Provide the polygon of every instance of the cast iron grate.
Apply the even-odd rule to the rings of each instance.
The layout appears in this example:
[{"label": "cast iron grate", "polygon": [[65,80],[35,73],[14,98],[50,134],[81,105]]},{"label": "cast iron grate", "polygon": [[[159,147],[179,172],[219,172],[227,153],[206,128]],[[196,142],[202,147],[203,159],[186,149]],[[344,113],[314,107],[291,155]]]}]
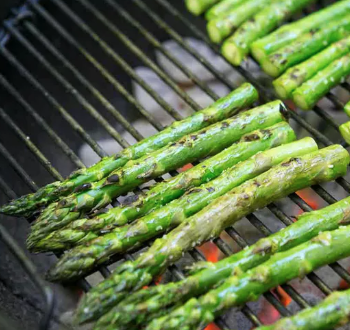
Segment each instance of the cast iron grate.
[{"label": "cast iron grate", "polygon": [[[77,154],[78,146],[84,143],[100,157],[107,154],[89,131],[96,125],[123,148],[144,137],[131,123],[134,115],[143,118],[157,131],[164,127],[134,96],[129,85],[132,80],[142,87],[162,108],[172,119],[181,119],[181,114],[147,83],[133,68],[140,63],[153,70],[166,85],[195,112],[201,108],[158,64],[147,49],[157,49],[205,93],[215,101],[218,97],[217,93],[198,77],[161,44],[163,40],[172,39],[195,58],[219,81],[230,89],[237,87],[237,82],[231,80],[185,41],[184,36],[191,36],[205,42],[219,56],[219,48],[210,43],[202,27],[202,18],[195,19],[186,12],[182,3],[163,0],[144,1],[140,0],[126,1],[107,0],[96,2],[84,0],[67,1],[57,0],[43,1],[29,0],[3,23],[0,39],[0,89],[3,96],[0,100],[1,129],[0,134],[0,154],[2,166],[0,170],[0,187],[6,197],[12,199],[15,195],[13,189],[19,194],[35,191],[37,187],[53,180],[60,180],[74,168],[85,166]],[[327,128],[326,135],[307,120],[303,114],[290,110],[292,126],[298,127],[300,135],[306,133],[315,138],[322,147],[339,141],[345,146],[338,132],[338,124],[324,107],[316,106],[312,114],[320,123],[319,128]],[[254,84],[260,91],[262,101],[273,100],[274,96],[261,77],[257,77],[244,65],[234,69],[242,78]],[[277,203],[267,206],[270,216],[280,220],[286,226],[294,222]],[[327,204],[335,203],[336,199],[329,193],[329,185],[312,187],[313,194]],[[261,220],[259,211],[245,218],[263,235],[268,235],[272,232]],[[281,286],[301,309],[310,305],[290,284]],[[269,292],[263,296],[283,316],[291,313],[273,293]],[[306,277],[324,294],[328,295],[331,291],[330,286],[314,272]],[[297,206],[303,211],[311,211],[311,206],[297,194],[291,194],[287,200],[289,207]],[[240,248],[244,248],[248,243],[234,227],[226,229],[226,235]],[[350,274],[338,262],[328,266],[341,278],[350,284]],[[225,256],[234,252],[225,239],[217,238],[214,242]],[[262,322],[246,304],[241,310],[254,326]],[[339,178],[336,184],[343,194],[350,192],[350,185],[345,178]],[[327,98],[331,107],[338,109],[342,107],[342,103],[335,94],[330,93]],[[174,280],[185,277],[179,264],[169,268]],[[188,254],[195,261],[204,260],[202,253],[195,249]],[[109,264],[97,269],[104,278],[110,274]],[[109,263],[133,258],[132,253],[121,257],[117,257]],[[79,283],[84,290],[88,290],[90,286],[88,279]],[[222,328],[230,328],[221,317],[216,323]],[[340,88],[348,94],[350,87],[345,81]],[[123,137],[121,132],[129,132],[128,138]],[[325,5],[321,0],[317,6]],[[34,131],[38,133],[29,138]]]}]

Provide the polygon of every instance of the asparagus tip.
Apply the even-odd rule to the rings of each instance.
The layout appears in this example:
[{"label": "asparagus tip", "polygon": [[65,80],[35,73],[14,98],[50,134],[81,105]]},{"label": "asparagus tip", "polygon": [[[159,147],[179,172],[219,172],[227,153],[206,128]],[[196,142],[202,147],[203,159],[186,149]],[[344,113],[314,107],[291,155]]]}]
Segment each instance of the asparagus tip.
[{"label": "asparagus tip", "polygon": [[244,57],[240,51],[239,47],[233,42],[228,40],[222,45],[222,53],[229,62],[236,66],[240,65],[243,60]]},{"label": "asparagus tip", "polygon": [[342,136],[346,142],[350,145],[350,121],[348,122],[347,122],[343,124],[339,127],[339,130]]},{"label": "asparagus tip", "polygon": [[198,16],[203,12],[202,7],[200,3],[200,1],[196,0],[187,0],[185,1],[188,11],[190,12],[194,15]]},{"label": "asparagus tip", "polygon": [[254,42],[250,47],[250,51],[253,57],[260,63],[266,58],[265,52],[259,47],[254,45]]},{"label": "asparagus tip", "polygon": [[207,24],[207,31],[210,38],[212,42],[216,43],[220,43],[222,40],[222,36],[220,31],[217,25],[218,24],[216,20],[210,20]]},{"label": "asparagus tip", "polygon": [[278,77],[280,73],[278,68],[272,63],[268,60],[270,59],[265,59],[267,60],[262,61],[261,66],[264,71],[265,72],[269,75],[275,78],[277,78]]}]

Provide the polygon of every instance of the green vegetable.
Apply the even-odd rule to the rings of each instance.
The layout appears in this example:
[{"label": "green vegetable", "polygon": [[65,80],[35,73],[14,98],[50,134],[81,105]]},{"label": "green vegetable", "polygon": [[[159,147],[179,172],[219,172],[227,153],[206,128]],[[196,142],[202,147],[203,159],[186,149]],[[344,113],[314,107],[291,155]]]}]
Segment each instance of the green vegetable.
[{"label": "green vegetable", "polygon": [[[99,236],[101,229],[106,232],[105,226],[110,226],[108,228],[119,227],[161,207],[184,194],[187,189],[200,186],[202,184],[212,180],[220,175],[223,171],[263,150],[295,140],[295,135],[293,131],[287,123],[279,123],[267,129],[255,131],[242,137],[240,141],[217,155],[201,163],[189,170],[167,181],[160,183],[142,195],[137,196],[137,200],[130,204],[112,209],[91,219],[82,219],[76,220],[67,226],[57,231],[53,232],[38,242],[31,244],[29,236],[28,243],[32,252],[68,249],[75,245],[79,245]],[[120,236],[120,232],[127,233],[130,237],[130,232],[132,228],[137,229],[140,225],[136,224],[116,231]],[[154,217],[153,213],[149,216],[150,220]],[[132,244],[132,240],[129,239],[127,243]]]},{"label": "green vegetable", "polygon": [[123,326],[140,325],[153,319],[158,317],[159,313],[163,311],[165,316],[168,312],[168,310],[180,303],[182,304],[191,298],[204,294],[210,290],[214,286],[232,275],[232,271],[236,269],[244,272],[263,263],[273,255],[279,252],[288,250],[311,239],[324,231],[334,230],[342,226],[350,223],[350,197],[349,197],[323,209],[302,214],[298,217],[296,222],[288,227],[265,238],[261,239],[250,247],[228,257],[214,264],[209,262],[194,264],[193,271],[197,270],[194,274],[176,283],[170,283],[158,286],[136,292],[123,301],[100,319],[97,323],[96,329],[103,329],[108,326],[118,325],[119,327]]},{"label": "green vegetable", "polygon": [[297,106],[305,110],[309,110],[313,108],[316,103],[334,87],[338,85],[342,81],[350,74],[350,54],[342,57],[334,61],[324,69],[320,71],[313,77],[304,83],[299,87],[292,93],[292,97]]},{"label": "green vegetable", "polygon": [[344,111],[350,118],[350,102],[349,102],[345,105],[344,110]]},{"label": "green vegetable", "polygon": [[280,49],[290,44],[303,34],[319,28],[327,24],[332,20],[338,20],[350,12],[350,0],[344,0],[342,1],[338,1],[334,4],[312,14],[307,16],[304,18],[290,24],[285,25],[265,37],[254,42],[251,46],[251,50],[257,61],[261,63],[267,56]]},{"label": "green vegetable", "polygon": [[178,168],[193,161],[219,152],[241,138],[245,134],[259,127],[264,128],[284,120],[282,101],[275,101],[245,112],[211,126],[195,133],[187,135],[176,142],[134,161],[130,161],[121,169],[113,172],[105,179],[91,185],[89,189],[80,193],[71,195],[57,203],[50,205],[42,214],[32,228],[31,238],[37,240],[45,237],[48,233],[61,228],[76,219],[80,219],[85,213],[101,208],[110,203],[112,199],[131,190],[141,184],[165,173]]},{"label": "green vegetable", "polygon": [[19,216],[30,216],[38,209],[58,199],[63,196],[67,196],[74,191],[78,191],[89,187],[90,183],[100,180],[108,175],[113,171],[124,166],[130,160],[134,160],[146,155],[167,145],[168,143],[173,142],[190,133],[195,132],[217,122],[236,114],[238,111],[251,105],[257,100],[258,96],[256,89],[250,84],[246,83],[203,110],[198,112],[187,118],[174,123],[164,130],[125,149],[119,154],[103,158],[101,161],[89,168],[81,169],[71,174],[69,178],[62,182],[55,182],[39,189],[36,193],[23,196],[0,208],[0,213]]},{"label": "green vegetable", "polygon": [[349,121],[345,123],[341,125],[340,124],[339,130],[342,136],[347,143],[348,144],[350,145],[350,121]]},{"label": "green vegetable", "polygon": [[273,82],[276,91],[279,96],[284,99],[292,97],[292,92],[304,83],[316,75],[319,71],[323,69],[333,62],[346,54],[350,52],[350,37],[346,38],[334,43],[324,50],[305,61],[289,69],[281,76]]},{"label": "green vegetable", "polygon": [[209,8],[220,0],[185,0],[185,3],[188,10],[189,11],[193,14],[198,16],[199,15],[201,14]]},{"label": "green vegetable", "polygon": [[249,0],[224,0],[219,2],[219,3],[215,5],[206,12],[205,16],[207,20],[210,20],[218,18],[221,16],[225,16],[228,12],[242,4],[248,1]]},{"label": "green vegetable", "polygon": [[271,54],[261,62],[261,66],[266,73],[274,77],[281,75],[285,70],[307,59],[325,48],[330,44],[343,38],[349,34],[350,28],[350,15],[346,15],[340,19],[333,20],[321,28],[313,30],[302,35],[288,45]]},{"label": "green vegetable", "polygon": [[293,14],[314,1],[315,0],[285,0],[277,2],[267,6],[257,13],[252,19],[245,22],[237,29],[237,31],[224,42],[222,48],[222,53],[228,61],[235,65],[240,65],[241,63],[249,52],[250,46],[253,42],[261,37],[266,35]]},{"label": "green vegetable", "polygon": [[350,225],[336,230],[324,232],[307,242],[286,251],[278,253],[273,256],[267,261],[259,266],[250,270],[239,276],[232,276],[217,288],[210,291],[199,299],[193,298],[184,305],[163,318],[157,319],[146,327],[147,330],[194,329],[201,328],[206,324],[212,321],[226,309],[235,306],[240,305],[248,301],[255,300],[264,292],[288,281],[298,277],[302,277],[314,270],[325,265],[346,257],[350,256],[350,244],[348,244],[350,237]]},{"label": "green vegetable", "polygon": [[[103,314],[127,296],[133,290],[138,290],[151,281],[153,277],[165,270],[168,266],[182,257],[183,253],[204,242],[219,235],[223,229],[231,225],[249,213],[291,193],[311,185],[326,181],[332,180],[346,173],[349,157],[348,152],[338,144],[307,155],[291,159],[248,181],[233,189],[223,196],[218,198],[199,212],[183,222],[169,233],[161,238],[156,240],[148,251],[144,253],[133,262],[126,262],[117,268],[110,278],[102,282],[84,296],[78,310],[78,320],[85,320],[92,319]],[[49,274],[49,279],[59,279],[70,275],[70,273],[58,273],[59,268],[55,267]]]},{"label": "green vegetable", "polygon": [[236,29],[243,23],[251,17],[258,11],[262,9],[269,4],[272,0],[249,0],[236,7],[235,7],[226,13],[228,14],[209,21],[207,25],[207,30],[210,38],[214,43],[219,43],[227,37],[235,29]]},{"label": "green vegetable", "polygon": [[322,330],[333,329],[339,326],[343,326],[349,322],[350,306],[350,289],[343,292],[334,292],[323,301],[314,307],[306,309],[291,317],[285,318],[278,321],[274,324],[269,326],[261,326],[255,330],[277,330],[286,329],[309,330]]},{"label": "green vegetable", "polygon": [[[221,176],[216,179],[190,191],[181,198],[170,203],[164,207],[140,219],[136,222],[130,225],[115,229],[110,233],[93,240],[66,253],[59,261],[53,272],[58,276],[64,275],[63,279],[75,278],[82,275],[102,262],[106,261],[112,255],[123,252],[144,242],[182,223],[188,218],[199,211],[206,206],[212,201],[247,180],[255,177],[290,156],[308,153],[316,148],[314,141],[311,139],[271,150],[258,155],[228,170]],[[294,133],[289,129],[288,135],[283,137],[284,142],[295,138]],[[281,142],[276,139],[277,145]]]}]

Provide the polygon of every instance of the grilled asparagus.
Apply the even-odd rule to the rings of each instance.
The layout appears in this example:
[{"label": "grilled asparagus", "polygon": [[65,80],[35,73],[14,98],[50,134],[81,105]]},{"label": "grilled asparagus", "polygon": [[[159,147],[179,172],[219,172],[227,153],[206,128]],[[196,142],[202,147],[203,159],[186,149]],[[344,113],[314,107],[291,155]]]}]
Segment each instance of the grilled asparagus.
[{"label": "grilled asparagus", "polygon": [[289,69],[281,76],[273,82],[276,91],[278,95],[282,98],[288,98],[292,96],[292,92],[304,83],[310,79],[318,73],[318,72],[326,67],[336,60],[350,52],[350,37],[341,40],[330,45],[329,47],[305,61]]},{"label": "grilled asparagus", "polygon": [[350,145],[350,121],[349,121],[345,123],[341,125],[340,124],[339,130],[342,136],[346,142]]},{"label": "grilled asparagus", "polygon": [[194,329],[200,329],[206,324],[212,321],[226,309],[235,306],[240,305],[248,301],[257,299],[264,292],[288,281],[298,277],[303,277],[307,274],[316,269],[327,264],[334,262],[345,257],[350,256],[350,244],[348,244],[350,237],[350,225],[336,230],[324,232],[307,242],[286,251],[278,253],[273,256],[267,261],[259,266],[248,271],[240,276],[232,276],[221,285],[198,299],[193,298],[184,305],[163,318],[157,319],[152,322],[146,328],[147,330]]},{"label": "grilled asparagus", "polygon": [[281,75],[285,70],[307,59],[318,52],[326,48],[329,44],[337,41],[349,34],[350,28],[350,15],[346,15],[340,19],[333,20],[326,25],[319,29],[312,30],[302,35],[293,42],[271,54],[261,62],[261,66],[266,73],[274,77]]},{"label": "grilled asparagus", "polygon": [[245,134],[257,128],[265,128],[284,120],[284,110],[282,101],[274,101],[218,123],[192,134],[187,135],[176,142],[134,161],[129,161],[125,167],[112,173],[105,179],[93,184],[85,191],[72,195],[60,200],[60,202],[51,204],[41,215],[32,228],[31,236],[37,240],[77,219],[81,218],[86,213],[100,208],[110,203],[113,198],[129,191],[144,182],[196,160],[219,152],[241,138]]},{"label": "grilled asparagus", "polygon": [[[181,198],[170,203],[164,207],[142,218],[130,225],[115,229],[110,233],[93,240],[66,253],[59,261],[56,268],[57,274],[70,274],[70,277],[80,276],[105,261],[114,254],[123,252],[182,223],[188,218],[203,208],[215,199],[247,180],[253,178],[290,156],[308,153],[316,149],[313,139],[309,139],[290,144],[259,154],[227,171],[221,176],[216,179],[190,191]],[[285,141],[289,141],[290,137],[284,137]]]},{"label": "grilled asparagus", "polygon": [[206,12],[205,16],[207,20],[210,20],[218,18],[221,16],[225,16],[228,12],[232,10],[238,6],[248,1],[249,0],[224,0],[219,2],[219,3],[215,5]]},{"label": "grilled asparagus", "polygon": [[344,110],[345,114],[346,113],[349,118],[350,116],[350,102],[349,102],[345,105]]},{"label": "grilled asparagus", "polygon": [[223,40],[228,36],[229,36],[233,29],[237,29],[240,25],[251,17],[257,12],[269,4],[273,0],[248,0],[240,5],[232,9],[223,16],[217,18],[209,21],[207,25],[207,30],[210,38],[214,43],[219,43]]},{"label": "grilled asparagus", "polygon": [[98,163],[89,168],[81,169],[73,173],[69,178],[62,182],[55,182],[43,187],[33,194],[26,195],[0,208],[0,213],[19,216],[30,216],[38,209],[56,200],[73,192],[88,188],[92,182],[98,181],[107,176],[113,171],[123,166],[130,160],[134,160],[148,154],[165,146],[170,142],[174,142],[187,134],[197,131],[217,122],[236,114],[238,111],[251,105],[257,100],[258,96],[256,89],[250,84],[245,83],[241,86],[226,96],[222,98],[204,110],[200,111],[185,119],[174,123],[167,128],[151,137],[147,138],[124,150],[119,154],[109,157],[105,157]]},{"label": "grilled asparagus", "polygon": [[209,8],[220,0],[185,0],[185,3],[187,8],[191,13],[195,15],[199,15],[201,14]]},{"label": "grilled asparagus", "polygon": [[305,110],[312,109],[315,104],[334,87],[338,85],[342,81],[350,74],[350,53],[336,60],[319,72],[313,77],[304,83],[299,87],[292,93],[292,97],[295,103],[301,108]]},{"label": "grilled asparagus", "polygon": [[[187,189],[199,186],[204,183],[212,180],[217,177],[225,170],[240,162],[244,161],[258,152],[295,140],[295,135],[293,131],[287,123],[279,123],[267,129],[255,131],[242,137],[240,141],[217,155],[201,163],[189,170],[178,175],[170,180],[158,184],[143,195],[137,196],[137,200],[130,204],[110,209],[105,214],[100,214],[91,219],[81,219],[77,220],[57,231],[54,231],[44,238],[37,242],[29,237],[27,245],[33,252],[68,249],[75,245],[79,245],[92,239],[98,237],[101,230],[108,225],[110,228],[122,226],[129,222],[161,207],[184,194]],[[128,232],[129,237],[132,228],[137,229],[139,225],[137,224],[114,232]],[[152,213],[149,218],[157,218]],[[132,244],[130,238],[128,243]],[[229,176],[227,172],[224,176]],[[154,224],[156,220],[151,220]]]},{"label": "grilled asparagus", "polygon": [[343,292],[334,292],[323,301],[314,307],[306,309],[291,317],[285,318],[278,321],[274,324],[269,326],[262,326],[257,328],[256,330],[276,330],[285,329],[308,330],[322,330],[333,329],[339,326],[341,326],[349,322],[350,306],[350,289]]},{"label": "grilled asparagus", "polygon": [[323,209],[303,214],[298,217],[296,222],[288,227],[267,237],[260,240],[248,248],[237,253],[216,263],[197,263],[192,271],[197,271],[192,275],[183,280],[176,283],[170,283],[153,287],[140,291],[134,293],[105,315],[97,322],[96,329],[103,329],[108,326],[133,326],[148,322],[152,319],[156,318],[159,313],[164,312],[164,315],[168,313],[168,308],[170,309],[180,303],[184,303],[191,298],[204,294],[210,290],[213,286],[231,276],[233,270],[238,269],[244,272],[263,263],[276,253],[290,249],[309,240],[324,231],[335,230],[341,226],[350,224],[350,197],[349,197]]},{"label": "grilled asparagus", "polygon": [[[207,240],[218,236],[222,230],[258,208],[262,208],[273,201],[305,187],[322,182],[332,180],[345,173],[349,162],[349,153],[338,144],[301,157],[293,158],[246,182],[230,191],[225,195],[218,198],[202,210],[185,221],[161,239],[157,239],[149,250],[134,261],[125,263],[118,267],[111,277],[101,283],[84,296],[80,305],[78,313],[80,319],[90,319],[103,314],[120,301],[132,290],[138,290],[151,281],[154,276],[162,272],[165,268],[179,259],[183,253]],[[70,272],[60,272],[60,267],[55,267],[49,274],[49,279],[57,280],[70,276]]]},{"label": "grilled asparagus", "polygon": [[324,26],[325,22],[329,22],[332,20],[338,20],[350,12],[350,0],[343,0],[337,2],[334,4],[312,14],[307,16],[304,18],[293,23],[283,26],[274,32],[265,37],[254,42],[251,46],[251,50],[257,61],[262,62],[267,56],[291,43],[301,35]]},{"label": "grilled asparagus", "polygon": [[283,21],[315,0],[285,0],[283,1],[275,2],[259,11],[252,19],[245,22],[237,29],[237,31],[224,42],[222,48],[222,53],[228,61],[235,65],[240,65],[250,50],[250,46],[254,41],[267,34],[278,26]]}]

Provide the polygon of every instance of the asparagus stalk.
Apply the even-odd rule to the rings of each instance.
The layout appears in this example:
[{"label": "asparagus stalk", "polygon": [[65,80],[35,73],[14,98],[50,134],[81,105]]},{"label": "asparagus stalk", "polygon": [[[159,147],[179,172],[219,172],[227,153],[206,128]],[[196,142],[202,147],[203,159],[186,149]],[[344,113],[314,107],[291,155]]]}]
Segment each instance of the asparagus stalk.
[{"label": "asparagus stalk", "polygon": [[244,22],[254,15],[258,10],[260,10],[269,4],[273,0],[247,0],[247,1],[229,11],[225,16],[221,16],[215,19],[209,21],[207,25],[207,30],[210,38],[214,43],[219,43],[227,37],[232,31],[240,26]]},{"label": "asparagus stalk", "polygon": [[56,200],[61,197],[88,187],[90,183],[100,180],[108,175],[113,171],[123,166],[130,160],[134,160],[148,154],[165,146],[170,142],[174,142],[186,135],[204,128],[214,123],[218,122],[235,114],[240,110],[249,106],[257,100],[258,96],[256,89],[250,84],[246,83],[208,107],[183,120],[174,123],[167,128],[151,137],[147,138],[124,150],[119,154],[104,158],[99,162],[91,167],[78,170],[63,182],[55,182],[39,189],[36,193],[27,195],[11,202],[0,209],[0,213],[2,213],[19,216],[30,216],[38,209]]},{"label": "asparagus stalk", "polygon": [[80,193],[71,195],[57,203],[51,204],[42,214],[32,228],[32,237],[38,239],[45,237],[48,233],[63,227],[74,220],[79,219],[86,213],[100,208],[110,203],[112,199],[131,190],[142,183],[196,160],[219,152],[241,138],[245,134],[259,127],[265,128],[284,120],[284,109],[282,101],[274,101],[213,125],[197,132],[183,137],[178,141],[143,157],[135,161],[129,161],[125,167],[112,173],[105,179],[91,185],[89,189]]},{"label": "asparagus stalk", "polygon": [[264,36],[274,29],[283,21],[315,0],[283,0],[285,1],[275,2],[259,11],[251,20],[248,20],[242,24],[232,36],[225,40],[222,47],[222,53],[228,61],[235,65],[240,65],[250,50],[250,46],[254,41],[263,36]]},{"label": "asparagus stalk", "polygon": [[199,15],[201,14],[209,8],[220,0],[185,0],[185,3],[188,10],[189,11],[193,14],[198,16]]},{"label": "asparagus stalk", "polygon": [[[78,311],[79,319],[90,319],[103,314],[120,301],[132,290],[138,290],[150,282],[155,275],[161,273],[166,267],[180,259],[183,253],[207,240],[218,236],[222,230],[258,208],[262,208],[273,201],[305,187],[322,182],[332,180],[345,173],[349,159],[349,153],[341,146],[335,145],[297,158],[293,158],[246,182],[235,188],[225,195],[215,200],[199,212],[185,221],[162,238],[156,240],[149,250],[132,262],[126,262],[117,268],[111,277],[99,284],[83,297]],[[59,268],[53,268],[49,275],[49,279],[60,279],[70,275],[70,273],[58,273]]]},{"label": "asparagus stalk", "polygon": [[325,95],[334,87],[344,80],[350,73],[350,53],[338,59],[333,62],[328,66],[319,72],[313,77],[304,83],[299,87],[292,93],[292,97],[295,103],[301,108],[305,110],[309,110]]},{"label": "asparagus stalk", "polygon": [[261,66],[266,73],[274,77],[281,75],[285,70],[307,59],[313,55],[327,47],[331,43],[335,42],[345,37],[350,32],[350,15],[346,15],[343,18],[334,20],[320,29],[313,30],[304,34],[286,46],[269,55],[266,59],[261,62]]},{"label": "asparagus stalk", "polygon": [[335,43],[334,43],[324,50],[298,65],[294,66],[286,71],[285,73],[273,82],[273,84],[278,95],[282,98],[286,99],[292,96],[292,92],[304,83],[316,75],[320,71],[329,65],[336,60],[350,52],[350,37],[348,37]]},{"label": "asparagus stalk", "polygon": [[219,3],[215,5],[206,12],[205,16],[207,20],[211,20],[224,16],[230,11],[234,9],[240,5],[248,1],[249,0],[224,0],[219,2]]},{"label": "asparagus stalk", "polygon": [[269,55],[294,41],[296,39],[302,34],[318,28],[325,25],[325,23],[335,19],[339,19],[348,13],[350,9],[350,0],[342,0],[344,1],[339,1],[332,5],[327,7],[293,23],[285,25],[265,37],[254,42],[251,46],[251,52],[257,61],[261,62]]},{"label": "asparagus stalk", "polygon": [[[82,275],[94,268],[99,264],[106,261],[112,255],[123,252],[180,224],[203,208],[215,199],[247,180],[255,177],[270,168],[274,165],[291,156],[308,153],[317,147],[312,139],[308,139],[293,144],[266,151],[228,170],[221,176],[216,179],[190,191],[181,198],[170,203],[164,207],[140,219],[136,222],[130,225],[115,229],[110,233],[88,242],[84,245],[78,246],[65,254],[58,262],[54,272],[58,274],[70,274],[68,278],[75,278]],[[285,142],[294,138],[294,133],[289,131],[288,136],[282,137]]]},{"label": "asparagus stalk", "polygon": [[346,113],[349,118],[350,116],[350,102],[349,102],[345,105],[344,110],[345,114]]},{"label": "asparagus stalk", "polygon": [[339,130],[342,136],[347,143],[348,144],[350,145],[350,121],[349,121],[345,123],[341,125],[340,124]]},{"label": "asparagus stalk", "polygon": [[151,288],[134,293],[100,319],[97,323],[96,329],[103,329],[108,326],[117,326],[139,325],[152,319],[156,318],[160,311],[165,311],[165,315],[168,309],[180,303],[182,304],[191,298],[204,294],[214,287],[213,286],[229,277],[235,269],[244,272],[263,263],[273,255],[279,252],[288,250],[311,239],[319,234],[320,232],[334,230],[342,226],[350,223],[350,197],[349,197],[323,209],[303,214],[299,216],[294,224],[259,241],[248,248],[237,253],[216,263],[199,263],[193,267],[201,269],[199,271],[183,280],[176,283],[170,283]]},{"label": "asparagus stalk", "polygon": [[350,244],[348,244],[350,237],[350,227],[347,226],[336,230],[324,232],[311,240],[289,250],[275,254],[267,261],[259,266],[248,271],[240,276],[232,276],[221,285],[198,299],[193,298],[184,305],[163,318],[157,319],[146,327],[147,330],[194,329],[199,329],[207,323],[212,321],[226,309],[235,306],[240,305],[248,301],[257,299],[264,292],[288,281],[298,277],[302,277],[314,270],[320,267],[346,257],[350,255]]},{"label": "asparagus stalk", "polygon": [[[110,228],[119,227],[161,207],[184,194],[187,189],[200,186],[200,185],[216,178],[225,170],[240,162],[244,161],[258,152],[295,140],[295,135],[290,126],[286,123],[279,123],[269,128],[262,130],[257,130],[242,137],[240,141],[217,155],[207,160],[169,180],[158,184],[143,195],[137,196],[137,200],[130,204],[108,210],[106,213],[97,215],[94,219],[81,219],[77,220],[57,231],[52,232],[49,235],[37,242],[29,237],[27,244],[31,251],[40,252],[54,250],[66,250],[76,245],[79,245],[99,236],[100,230],[107,226]],[[127,230],[130,235],[130,229],[132,226]]]},{"label": "asparagus stalk", "polygon": [[291,317],[281,319],[274,324],[269,326],[261,326],[255,330],[275,330],[286,329],[309,330],[322,330],[333,329],[339,326],[342,326],[349,322],[350,306],[350,289],[343,292],[334,292],[323,301],[316,306],[311,308],[308,308]]}]

